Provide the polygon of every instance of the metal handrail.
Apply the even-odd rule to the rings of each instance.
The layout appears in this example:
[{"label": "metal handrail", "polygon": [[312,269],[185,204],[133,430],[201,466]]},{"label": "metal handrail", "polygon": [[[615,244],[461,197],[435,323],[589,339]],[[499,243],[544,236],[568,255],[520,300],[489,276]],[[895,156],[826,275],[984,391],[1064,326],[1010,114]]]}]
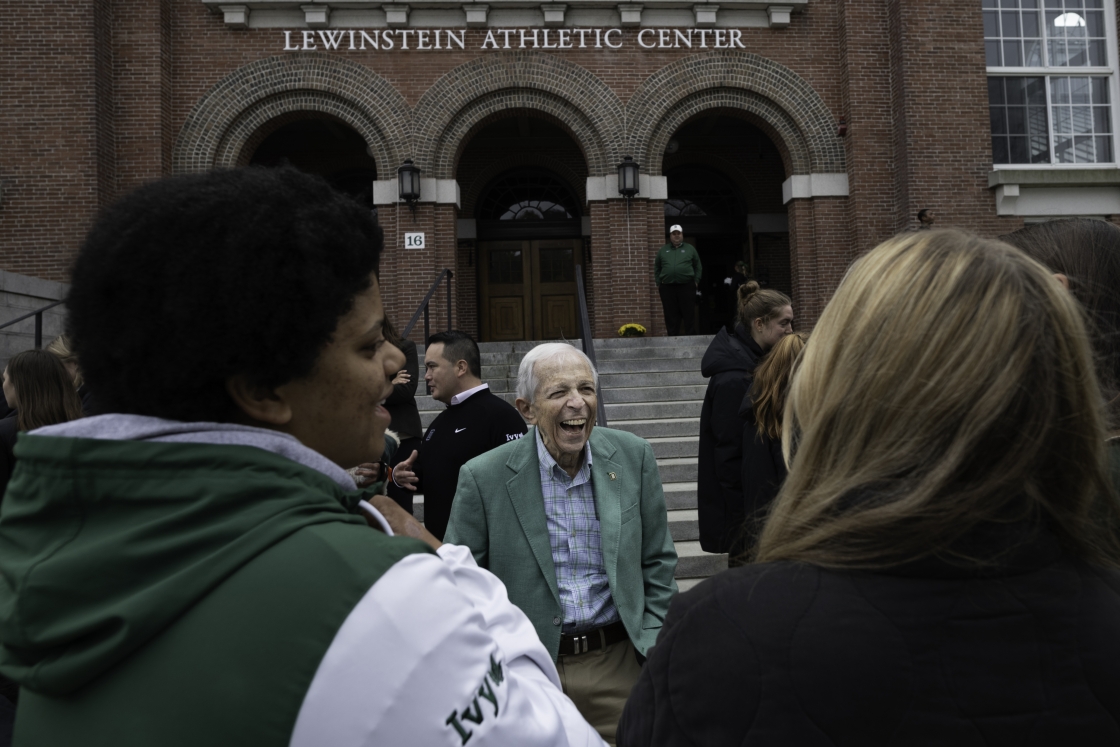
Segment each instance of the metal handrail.
[{"label": "metal handrail", "polygon": [[43,325],[43,312],[63,304],[66,300],[60,300],[0,325],[0,330],[4,329],[32,317],[35,317],[35,349],[42,349]]},{"label": "metal handrail", "polygon": [[452,307],[452,295],[451,280],[454,276],[452,270],[444,268],[432,284],[424,298],[401,334],[402,339],[407,339],[422,312],[424,316],[424,339],[425,345],[430,335],[430,325],[429,304],[439,285],[446,275],[447,281],[447,330],[451,331]]},{"label": "metal handrail", "polygon": [[[597,370],[597,365],[584,287],[582,276],[577,267],[576,277],[579,305],[579,319],[583,350]],[[605,404],[602,387],[597,393],[597,424],[605,428],[608,424],[605,409]]]}]

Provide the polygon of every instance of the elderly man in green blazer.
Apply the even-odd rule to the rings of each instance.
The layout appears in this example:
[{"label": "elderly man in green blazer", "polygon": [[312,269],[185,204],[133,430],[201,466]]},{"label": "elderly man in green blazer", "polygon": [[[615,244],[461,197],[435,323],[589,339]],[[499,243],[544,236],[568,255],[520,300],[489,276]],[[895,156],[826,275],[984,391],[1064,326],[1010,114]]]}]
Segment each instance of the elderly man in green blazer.
[{"label": "elderly man in green blazer", "polygon": [[528,435],[469,461],[462,468],[445,541],[470,547],[479,566],[489,569],[505,583],[511,601],[527,614],[545,646],[555,658],[564,689],[585,717],[611,745],[623,707],[648,651],[654,644],[676,587],[674,576],[677,558],[668,528],[663,492],[652,448],[645,440],[623,431],[595,427],[598,374],[585,354],[566,343],[539,344],[523,358],[519,371],[516,406],[532,427]]}]

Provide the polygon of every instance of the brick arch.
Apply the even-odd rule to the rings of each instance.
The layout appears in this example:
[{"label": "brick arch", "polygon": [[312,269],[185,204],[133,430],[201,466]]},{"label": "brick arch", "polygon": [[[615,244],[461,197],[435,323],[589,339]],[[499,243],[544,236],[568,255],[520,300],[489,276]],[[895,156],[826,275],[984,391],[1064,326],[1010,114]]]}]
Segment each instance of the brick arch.
[{"label": "brick arch", "polygon": [[378,167],[392,169],[389,152],[383,147],[380,154],[375,144],[381,140],[381,134],[358,107],[350,102],[328,93],[309,97],[305,91],[293,91],[270,97],[245,110],[228,128],[222,135],[214,152],[214,166],[226,167],[247,165],[256,147],[277,127],[293,119],[304,118],[316,113],[329,115],[348,125],[360,134],[370,147]]},{"label": "brick arch", "polygon": [[[719,153],[704,153],[690,154],[687,160],[678,160],[672,164],[672,168],[700,167],[715,170],[728,179],[738,191],[747,213],[759,212],[755,206],[764,200],[758,196],[757,182],[750,175],[739,169],[729,168],[726,160],[720,158]],[[780,181],[776,184],[777,190],[777,201],[781,203],[781,185]]]},{"label": "brick arch", "polygon": [[551,171],[566,183],[580,204],[575,206],[581,210],[581,216],[585,210],[586,194],[586,179],[561,160],[527,153],[520,153],[495,160],[477,173],[469,189],[461,197],[462,210],[461,215],[473,217],[478,200],[484,190],[496,178],[504,172],[523,167],[535,167]]},{"label": "brick arch", "polygon": [[464,140],[479,122],[505,109],[537,110],[559,121],[571,134],[583,151],[591,175],[614,173],[625,128],[624,109],[616,94],[600,79],[586,69],[561,58],[543,52],[499,52],[481,57],[456,67],[440,78],[421,98],[413,112],[414,139],[417,160],[437,178],[452,178],[457,155]]},{"label": "brick arch", "polygon": [[782,153],[789,174],[836,173],[846,171],[843,146],[836,136],[833,116],[817,92],[802,78],[785,66],[755,54],[733,51],[721,51],[688,57],[658,70],[641,84],[627,105],[627,120],[633,124],[628,143],[630,149],[651,174],[660,174],[663,151],[671,135],[688,119],[711,108],[744,111],[772,139]]},{"label": "brick arch", "polygon": [[173,150],[172,167],[174,173],[203,171],[215,167],[237,165],[256,131],[275,118],[293,112],[318,112],[333,115],[354,128],[367,141],[377,165],[391,168],[401,160],[410,140],[409,107],[403,97],[386,81],[362,65],[325,54],[309,53],[269,57],[241,67],[216,84],[196,103],[179,133]]}]

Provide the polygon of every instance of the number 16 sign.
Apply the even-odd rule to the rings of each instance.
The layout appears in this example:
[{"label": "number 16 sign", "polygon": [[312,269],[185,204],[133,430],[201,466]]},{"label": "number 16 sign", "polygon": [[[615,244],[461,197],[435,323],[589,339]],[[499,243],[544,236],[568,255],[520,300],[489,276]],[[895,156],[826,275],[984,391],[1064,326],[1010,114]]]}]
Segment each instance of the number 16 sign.
[{"label": "number 16 sign", "polygon": [[425,249],[425,234],[422,232],[407,232],[404,234],[405,240],[405,249]]}]

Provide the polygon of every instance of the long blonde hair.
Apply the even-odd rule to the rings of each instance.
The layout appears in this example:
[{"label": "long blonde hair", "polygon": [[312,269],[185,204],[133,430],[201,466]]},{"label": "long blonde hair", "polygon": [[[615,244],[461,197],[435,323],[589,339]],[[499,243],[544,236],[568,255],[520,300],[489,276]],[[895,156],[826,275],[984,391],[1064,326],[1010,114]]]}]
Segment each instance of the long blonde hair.
[{"label": "long blonde hair", "polygon": [[47,346],[46,350],[55,355],[65,364],[73,364],[75,368],[74,372],[70,372],[69,365],[66,370],[71,374],[73,382],[75,388],[79,388],[83,383],[83,378],[76,354],[73,351],[68,335],[64,334],[58,337]]},{"label": "long blonde hair", "polygon": [[768,436],[775,440],[781,438],[784,405],[795,362],[805,345],[808,338],[807,333],[793,333],[783,337],[771,350],[755,370],[751,388],[751,396],[755,421],[760,436]]},{"label": "long blonde hair", "polygon": [[1120,566],[1120,507],[1107,480],[1104,426],[1088,336],[1080,307],[1042,266],[1008,244],[955,231],[929,231],[892,238],[855,263],[820,318],[797,366],[786,407],[782,445],[792,467],[762,533],[757,561],[798,560],[829,567],[880,568],[930,555],[975,565],[997,560],[998,548],[973,553],[962,539],[983,525],[1025,521],[1028,526],[1049,525],[1072,555],[1110,566]]}]

